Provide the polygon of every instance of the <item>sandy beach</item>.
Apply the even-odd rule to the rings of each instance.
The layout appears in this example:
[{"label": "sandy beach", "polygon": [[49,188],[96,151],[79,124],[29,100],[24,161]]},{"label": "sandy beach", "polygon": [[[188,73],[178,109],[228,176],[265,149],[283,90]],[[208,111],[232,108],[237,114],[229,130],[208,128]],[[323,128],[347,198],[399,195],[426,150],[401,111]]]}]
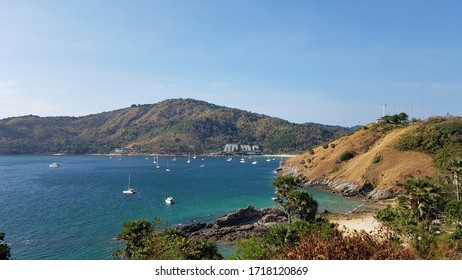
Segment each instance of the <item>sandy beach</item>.
[{"label": "sandy beach", "polygon": [[354,212],[354,213],[342,215],[335,215],[329,218],[330,222],[338,224],[340,230],[343,230],[348,233],[348,232],[359,231],[364,230],[365,232],[373,234],[378,233],[381,225],[380,222],[375,219],[375,212]]}]

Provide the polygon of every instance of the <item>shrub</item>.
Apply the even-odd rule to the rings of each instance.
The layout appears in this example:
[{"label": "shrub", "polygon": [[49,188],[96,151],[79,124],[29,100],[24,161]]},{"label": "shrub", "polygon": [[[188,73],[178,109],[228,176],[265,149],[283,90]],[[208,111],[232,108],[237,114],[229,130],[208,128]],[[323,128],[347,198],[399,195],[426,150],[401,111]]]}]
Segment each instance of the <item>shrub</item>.
[{"label": "shrub", "polygon": [[367,260],[371,259],[380,260],[384,260],[415,259],[415,256],[410,249],[404,247],[397,243],[394,235],[388,232],[378,236],[373,236],[364,232],[355,232],[351,235],[345,236],[342,232],[335,228],[330,236],[324,238],[319,231],[309,235],[303,238],[298,246],[286,250],[280,257],[280,259],[299,260]]},{"label": "shrub", "polygon": [[342,161],[347,161],[351,159],[355,156],[355,152],[353,151],[346,151],[340,155],[339,160]]},{"label": "shrub", "polygon": [[373,164],[375,164],[379,163],[382,159],[381,155],[375,155],[372,161]]}]

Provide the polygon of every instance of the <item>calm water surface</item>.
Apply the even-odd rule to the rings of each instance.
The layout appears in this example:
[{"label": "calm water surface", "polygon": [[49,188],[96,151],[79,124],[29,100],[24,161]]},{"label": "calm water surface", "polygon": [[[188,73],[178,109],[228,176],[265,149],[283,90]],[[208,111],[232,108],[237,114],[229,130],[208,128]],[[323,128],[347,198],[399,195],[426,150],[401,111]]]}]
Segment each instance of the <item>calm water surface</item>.
[{"label": "calm water surface", "polygon": [[[271,198],[275,195],[272,183],[276,176],[273,171],[279,165],[279,158],[268,162],[263,158],[258,158],[258,164],[252,165],[249,159],[244,165],[236,158],[228,163],[224,157],[199,157],[187,165],[187,158],[179,157],[174,162],[171,157],[159,157],[160,170],[155,168],[154,158],[136,157],[124,157],[121,161],[118,157],[98,156],[0,156],[0,231],[5,232],[13,259],[111,259],[112,252],[121,245],[114,239],[122,228],[123,222],[134,219],[160,217],[172,225],[193,220],[210,221],[217,217],[251,204],[257,207],[266,207],[275,205]],[[338,196],[322,191],[311,189],[309,191],[320,204],[320,212],[326,209],[334,212],[348,212],[363,202]],[[131,178],[131,186],[138,192],[133,195],[125,195],[121,192],[127,187],[129,174]],[[173,196],[178,203],[166,206],[164,199],[168,196]],[[59,162],[60,168],[49,168],[51,162]],[[172,172],[165,172],[167,161]]]}]

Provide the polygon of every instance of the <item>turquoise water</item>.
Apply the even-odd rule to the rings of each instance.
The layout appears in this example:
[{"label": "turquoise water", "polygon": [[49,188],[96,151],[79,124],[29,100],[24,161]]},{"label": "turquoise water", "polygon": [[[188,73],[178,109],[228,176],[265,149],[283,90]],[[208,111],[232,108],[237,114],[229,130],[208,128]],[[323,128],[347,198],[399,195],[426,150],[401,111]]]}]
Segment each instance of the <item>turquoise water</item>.
[{"label": "turquoise water", "polygon": [[[210,221],[219,216],[251,204],[257,207],[265,207],[275,205],[271,199],[274,195],[274,188],[271,183],[276,177],[273,171],[279,165],[279,159],[268,162],[263,158],[258,159],[258,164],[252,165],[250,160],[243,164],[236,158],[228,163],[224,157],[207,157],[194,159],[190,165],[186,163],[186,158],[178,157],[176,161],[169,157],[159,157],[160,169],[156,169],[152,158],[138,157],[125,157],[120,161],[118,157],[96,156],[1,156],[0,161],[0,231],[5,232],[13,259],[111,259],[112,252],[121,245],[114,239],[122,228],[123,222],[134,219],[159,217],[167,221],[170,225],[196,220]],[[321,211],[327,209],[333,212],[348,212],[363,202],[337,196],[318,190],[308,190],[319,203]],[[127,186],[129,174],[131,178],[131,186],[138,192],[133,195],[125,195],[121,193]],[[166,205],[164,199],[168,196],[173,196],[177,203],[173,205]],[[59,162],[60,168],[49,168],[51,162]],[[164,171],[168,160],[171,172]]]}]

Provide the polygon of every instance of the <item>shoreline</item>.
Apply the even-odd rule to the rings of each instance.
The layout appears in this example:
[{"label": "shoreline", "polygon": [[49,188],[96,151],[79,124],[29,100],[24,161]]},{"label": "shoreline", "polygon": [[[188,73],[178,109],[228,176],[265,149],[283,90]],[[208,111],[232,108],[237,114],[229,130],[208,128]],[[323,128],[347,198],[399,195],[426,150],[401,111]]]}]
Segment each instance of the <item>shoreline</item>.
[{"label": "shoreline", "polygon": [[332,215],[328,213],[327,218],[330,222],[338,225],[339,230],[343,231],[347,235],[356,232],[364,231],[370,234],[378,234],[381,228],[382,228],[382,224],[375,218],[376,211],[364,211],[362,212],[355,212],[348,214],[338,214]]}]

